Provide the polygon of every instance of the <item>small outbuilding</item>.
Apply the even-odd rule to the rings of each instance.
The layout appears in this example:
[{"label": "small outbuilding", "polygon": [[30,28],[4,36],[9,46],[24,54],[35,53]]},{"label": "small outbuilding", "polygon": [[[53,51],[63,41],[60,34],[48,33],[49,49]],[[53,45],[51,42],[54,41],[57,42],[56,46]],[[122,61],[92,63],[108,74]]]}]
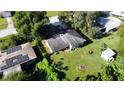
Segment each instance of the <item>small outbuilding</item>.
[{"label": "small outbuilding", "polygon": [[114,56],[117,54],[111,49],[110,48],[106,49],[106,50],[102,52],[101,57],[107,61],[114,61]]}]

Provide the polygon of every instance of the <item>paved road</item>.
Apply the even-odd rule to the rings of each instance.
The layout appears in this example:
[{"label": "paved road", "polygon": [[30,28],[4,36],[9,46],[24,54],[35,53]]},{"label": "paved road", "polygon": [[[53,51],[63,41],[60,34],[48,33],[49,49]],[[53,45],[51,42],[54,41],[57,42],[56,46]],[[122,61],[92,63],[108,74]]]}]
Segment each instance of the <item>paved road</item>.
[{"label": "paved road", "polygon": [[9,26],[5,29],[0,31],[0,38],[13,34],[16,34],[17,33],[16,29],[13,24],[13,22],[11,18],[12,17],[7,17],[9,18],[6,18],[8,25]]}]

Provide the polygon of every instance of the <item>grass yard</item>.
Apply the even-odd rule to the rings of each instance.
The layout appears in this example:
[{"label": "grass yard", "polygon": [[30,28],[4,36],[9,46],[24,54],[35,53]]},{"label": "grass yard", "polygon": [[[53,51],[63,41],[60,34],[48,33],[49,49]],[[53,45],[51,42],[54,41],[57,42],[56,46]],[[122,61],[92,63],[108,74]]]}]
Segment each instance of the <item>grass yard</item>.
[{"label": "grass yard", "polygon": [[7,28],[7,20],[3,18],[0,18],[0,30]]},{"label": "grass yard", "polygon": [[[108,62],[104,61],[100,56],[101,55],[101,51],[103,43],[105,43],[111,48],[116,50],[118,45],[119,37],[115,34],[117,33],[113,33],[113,34],[107,37],[101,38],[103,39],[94,40],[94,42],[82,48],[79,48],[71,52],[61,51],[60,50],[59,54],[53,55],[51,57],[53,60],[53,62],[61,62],[59,61],[63,62],[62,66],[64,67],[67,66],[68,68],[69,69],[65,71],[66,75],[66,79],[67,78],[71,80],[75,80],[77,77],[81,77],[83,78],[88,75],[95,74],[97,72],[101,71],[102,69],[101,70],[102,65],[107,65]],[[87,69],[83,70],[79,70],[79,65],[83,65],[87,66]],[[93,54],[89,54],[90,49],[91,50],[93,51]],[[63,60],[60,59],[63,58]]]},{"label": "grass yard", "polygon": [[60,11],[47,11],[47,15],[48,17],[57,16],[59,12]]}]

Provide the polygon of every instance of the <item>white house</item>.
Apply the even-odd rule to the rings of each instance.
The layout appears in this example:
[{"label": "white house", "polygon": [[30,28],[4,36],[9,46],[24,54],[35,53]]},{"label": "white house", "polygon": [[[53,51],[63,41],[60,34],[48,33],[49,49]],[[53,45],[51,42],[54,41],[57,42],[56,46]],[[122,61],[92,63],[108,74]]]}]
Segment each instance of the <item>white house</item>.
[{"label": "white house", "polygon": [[111,30],[120,26],[122,22],[121,20],[115,17],[100,17],[98,20],[98,24],[99,24],[105,28],[106,28],[105,31],[106,33],[111,31]]},{"label": "white house", "polygon": [[110,13],[111,17],[113,15],[124,19],[124,11],[113,11],[111,12]]},{"label": "white house", "polygon": [[114,56],[117,54],[111,49],[110,48],[106,49],[106,50],[102,52],[101,57],[107,61],[114,61]]}]

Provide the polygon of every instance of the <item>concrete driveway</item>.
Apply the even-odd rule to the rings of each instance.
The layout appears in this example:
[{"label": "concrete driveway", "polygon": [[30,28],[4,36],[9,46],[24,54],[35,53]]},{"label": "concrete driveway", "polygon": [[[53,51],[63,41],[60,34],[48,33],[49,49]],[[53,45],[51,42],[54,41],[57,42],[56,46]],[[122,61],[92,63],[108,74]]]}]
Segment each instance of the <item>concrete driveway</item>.
[{"label": "concrete driveway", "polygon": [[13,22],[11,18],[12,17],[7,17],[9,18],[6,18],[8,25],[7,29],[8,28],[9,29],[10,28],[14,28]]},{"label": "concrete driveway", "polygon": [[12,17],[8,17],[6,18],[8,25],[9,26],[5,29],[0,31],[0,38],[13,34],[16,34],[17,33],[16,29],[13,24],[13,22],[11,18]]}]

